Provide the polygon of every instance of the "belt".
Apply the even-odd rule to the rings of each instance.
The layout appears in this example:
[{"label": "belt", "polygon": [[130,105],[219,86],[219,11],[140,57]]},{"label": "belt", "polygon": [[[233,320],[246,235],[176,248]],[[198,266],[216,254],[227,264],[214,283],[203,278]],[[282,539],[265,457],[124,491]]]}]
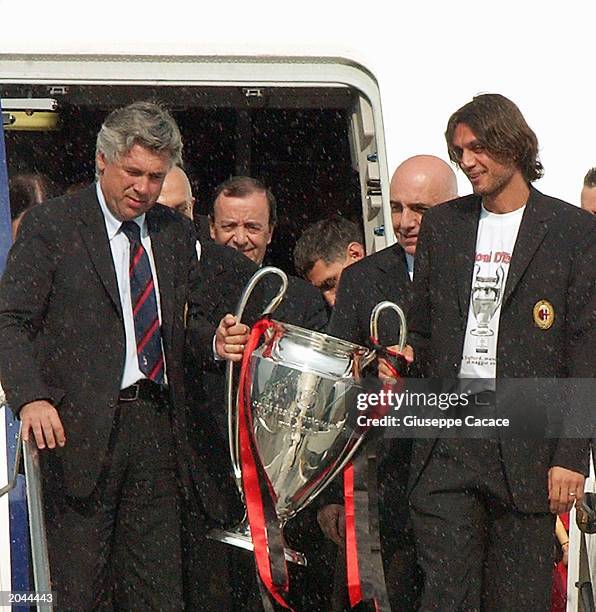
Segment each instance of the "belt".
[{"label": "belt", "polygon": [[162,400],[166,398],[167,394],[167,387],[158,384],[147,379],[141,379],[132,385],[119,391],[118,402],[131,402],[141,400]]}]

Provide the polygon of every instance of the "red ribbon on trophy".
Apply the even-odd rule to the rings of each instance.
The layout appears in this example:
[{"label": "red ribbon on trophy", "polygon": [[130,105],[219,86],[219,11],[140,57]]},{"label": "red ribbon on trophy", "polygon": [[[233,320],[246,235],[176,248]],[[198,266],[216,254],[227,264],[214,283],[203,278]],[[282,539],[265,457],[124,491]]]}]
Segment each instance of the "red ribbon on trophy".
[{"label": "red ribbon on trophy", "polygon": [[242,360],[238,393],[240,458],[244,494],[258,574],[262,582],[274,600],[287,609],[291,609],[286,599],[289,588],[289,582],[284,550],[285,543],[275,508],[277,498],[256,447],[253,431],[251,409],[247,404],[250,400],[250,391],[252,383],[249,368],[251,355],[266,332],[275,326],[268,318],[263,318],[252,327]]},{"label": "red ribbon on trophy", "polygon": [[[346,570],[349,601],[352,608],[360,607],[378,612],[382,610],[390,610],[384,577],[381,554],[380,537],[378,527],[378,507],[376,479],[376,451],[370,448],[370,452],[364,452],[344,469],[344,497],[346,540]],[[407,361],[402,355],[390,349],[380,346],[376,338],[371,338],[372,344],[379,356],[384,358],[397,384],[383,384],[382,390],[395,390],[397,385],[403,390],[403,374],[407,369]],[[367,417],[380,418],[386,415],[391,407],[389,403],[378,402],[367,410]],[[376,571],[370,572],[364,577],[361,569],[365,557],[367,567],[376,567]],[[365,497],[356,503],[356,496]],[[355,483],[358,490],[355,494]]]}]

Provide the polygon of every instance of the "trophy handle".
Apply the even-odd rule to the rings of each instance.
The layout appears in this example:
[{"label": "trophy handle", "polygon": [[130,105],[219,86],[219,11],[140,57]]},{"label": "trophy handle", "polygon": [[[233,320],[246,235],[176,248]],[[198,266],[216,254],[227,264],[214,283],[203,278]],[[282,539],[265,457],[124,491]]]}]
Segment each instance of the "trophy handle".
[{"label": "trophy handle", "polygon": [[[235,417],[235,411],[233,387],[233,361],[228,361],[226,365],[226,399],[228,423],[228,431],[229,451],[234,475],[238,489],[242,493],[241,474],[239,455],[239,440],[238,421]],[[281,286],[278,292],[263,311],[261,317],[270,314],[278,307],[286,293],[288,284],[287,274],[278,268],[269,266],[260,269],[252,276],[242,293],[237,306],[235,314],[236,318],[240,322],[249,299],[254,289],[264,276],[271,274],[279,276],[282,282]]]},{"label": "trophy handle", "polygon": [[[398,348],[399,352],[403,351],[406,345],[407,333],[407,325],[404,311],[396,304],[388,300],[378,303],[371,312],[370,323],[370,334],[373,339],[378,340],[378,321],[381,313],[385,310],[389,309],[396,312],[400,321],[400,331]],[[360,435],[349,448],[345,451],[344,455],[339,457],[335,467],[331,472],[328,482],[332,480],[340,473],[353,457],[363,442],[365,435]],[[377,355],[377,350],[371,350],[363,356],[360,364],[360,368],[366,367]],[[306,503],[310,503],[322,490],[323,486],[313,490]]]},{"label": "trophy handle", "polygon": [[[389,309],[396,312],[400,321],[400,331],[398,349],[402,353],[406,345],[407,333],[407,327],[405,315],[402,309],[396,304],[390,301],[385,300],[377,304],[371,312],[370,323],[370,334],[377,342],[378,338],[378,321],[381,313],[385,310]],[[364,440],[365,435],[360,435],[349,449],[347,449],[343,457],[339,457],[336,466],[328,480],[329,481],[333,480],[344,468],[352,458]],[[365,367],[375,358],[377,354],[376,350],[372,350],[363,357],[361,367]],[[309,498],[309,503],[323,489],[319,487]]]},{"label": "trophy handle", "polygon": [[370,334],[373,339],[378,340],[378,322],[381,312],[388,309],[394,310],[397,314],[400,320],[400,331],[398,349],[399,352],[403,352],[406,345],[407,335],[407,328],[406,319],[403,310],[396,304],[390,301],[385,300],[377,304],[372,311],[370,319]]}]

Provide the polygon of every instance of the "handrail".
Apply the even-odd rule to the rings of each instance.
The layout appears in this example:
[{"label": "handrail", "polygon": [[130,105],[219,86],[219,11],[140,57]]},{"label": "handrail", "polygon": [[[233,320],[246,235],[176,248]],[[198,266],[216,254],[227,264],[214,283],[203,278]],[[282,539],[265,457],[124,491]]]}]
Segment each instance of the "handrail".
[{"label": "handrail", "polygon": [[[27,443],[23,442],[23,451],[27,496],[27,502],[29,518],[30,541],[35,591],[39,593],[51,593],[50,569],[43,503],[43,496],[38,448],[33,438]],[[53,603],[37,603],[37,609],[44,612],[53,612]]]},{"label": "handrail", "polygon": [[[22,423],[20,423],[18,433],[13,473],[7,484],[0,489],[0,498],[16,487],[21,461],[24,463],[31,554],[33,569],[34,587],[35,593],[51,593],[50,569],[43,503],[43,492],[38,448],[33,437],[26,443],[22,437]],[[37,602],[37,610],[44,612],[53,612],[53,603],[47,602]],[[3,402],[1,406],[10,409]]]}]

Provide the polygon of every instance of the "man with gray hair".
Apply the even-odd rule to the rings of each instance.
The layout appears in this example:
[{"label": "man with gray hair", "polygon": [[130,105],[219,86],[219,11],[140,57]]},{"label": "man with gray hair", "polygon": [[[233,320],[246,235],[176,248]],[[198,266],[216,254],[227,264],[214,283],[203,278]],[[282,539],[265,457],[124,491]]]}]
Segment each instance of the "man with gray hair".
[{"label": "man with gray hair", "polygon": [[[52,582],[61,610],[134,609],[182,610],[180,522],[180,493],[190,486],[190,457],[183,421],[185,395],[182,355],[186,341],[195,346],[199,322],[185,330],[184,311],[197,289],[198,270],[193,223],[156,202],[167,172],[181,161],[182,140],[171,114],[153,103],[138,102],[110,113],[98,134],[96,153],[97,183],[77,193],[52,200],[33,208],[23,221],[0,284],[0,375],[10,404],[21,419],[25,441],[32,436],[41,452],[45,504]],[[215,346],[221,358],[240,359],[247,330],[230,315],[218,325]]]}]

